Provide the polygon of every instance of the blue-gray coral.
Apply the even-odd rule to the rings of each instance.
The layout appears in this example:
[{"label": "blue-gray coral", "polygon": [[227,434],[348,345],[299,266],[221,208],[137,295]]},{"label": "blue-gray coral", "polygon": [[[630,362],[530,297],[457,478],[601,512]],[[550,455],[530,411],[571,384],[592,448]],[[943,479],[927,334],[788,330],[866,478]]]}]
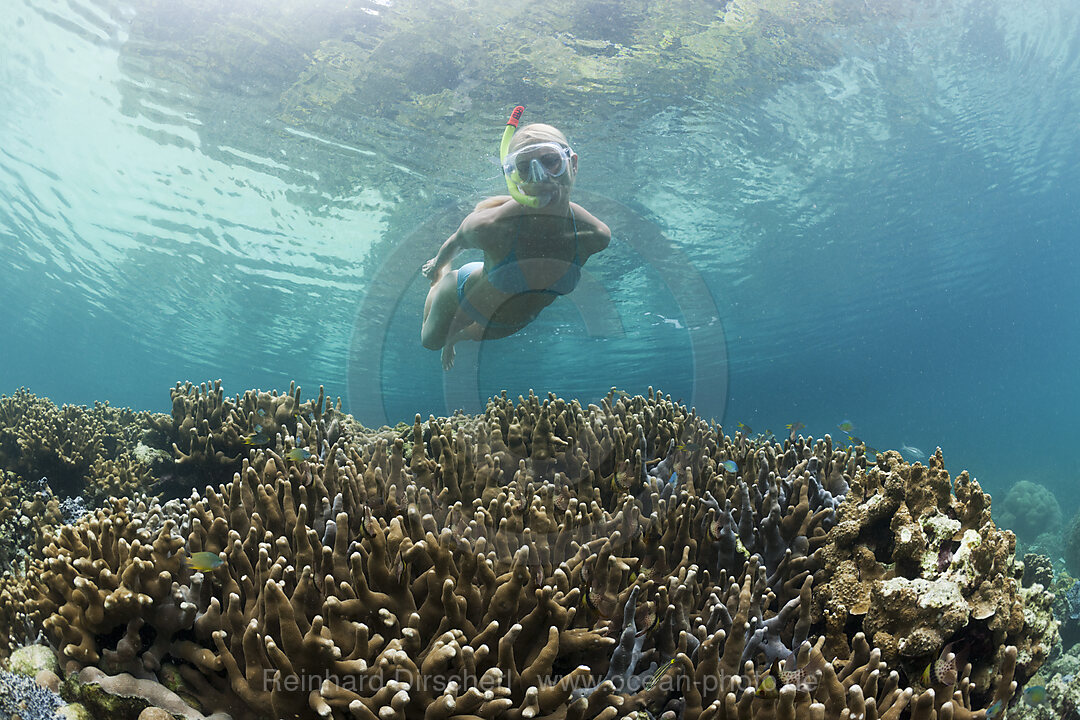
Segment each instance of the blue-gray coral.
[{"label": "blue-gray coral", "polygon": [[23,720],[56,720],[56,709],[65,704],[57,694],[39,685],[31,678],[0,670],[0,720],[12,720],[15,716]]},{"label": "blue-gray coral", "polygon": [[1076,580],[1067,590],[1065,594],[1065,598],[1068,605],[1068,615],[1069,619],[1075,621],[1080,619],[1080,580]]}]

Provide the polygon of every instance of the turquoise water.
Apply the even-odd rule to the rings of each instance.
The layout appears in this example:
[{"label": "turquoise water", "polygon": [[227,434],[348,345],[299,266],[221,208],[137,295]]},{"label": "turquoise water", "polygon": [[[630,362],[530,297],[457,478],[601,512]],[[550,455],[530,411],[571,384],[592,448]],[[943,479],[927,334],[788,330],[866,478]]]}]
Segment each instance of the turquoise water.
[{"label": "turquoise water", "polygon": [[[0,393],[24,386],[59,403],[109,402],[164,412],[175,381],[221,378],[228,393],[300,383],[309,398],[322,385],[369,425],[480,407],[491,393],[536,390],[595,401],[613,385],[638,394],[651,384],[731,427],[741,421],[760,432],[800,421],[816,436],[847,420],[875,447],[943,448],[950,470],[968,469],[994,492],[1028,478],[1064,493],[1080,479],[1073,441],[1080,431],[1078,194],[1080,187],[1080,7],[1068,0],[814,3],[679,3],[663,12],[642,3],[553,3],[529,11],[491,3],[232,3],[224,11],[215,3],[9,0],[0,14],[0,302],[3,306]],[[459,365],[448,374],[418,340],[426,284],[418,270],[477,200],[503,189],[496,148],[509,109],[521,103],[528,119],[560,126],[582,159],[575,199],[612,227],[612,245],[588,263],[582,285],[511,338],[459,348]]]}]

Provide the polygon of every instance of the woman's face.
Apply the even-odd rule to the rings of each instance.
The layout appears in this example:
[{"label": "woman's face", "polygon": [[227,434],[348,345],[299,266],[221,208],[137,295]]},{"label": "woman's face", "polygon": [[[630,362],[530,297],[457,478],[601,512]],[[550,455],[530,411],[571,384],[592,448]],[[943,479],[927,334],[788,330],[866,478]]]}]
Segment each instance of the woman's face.
[{"label": "woman's face", "polygon": [[568,197],[577,169],[577,155],[566,145],[555,142],[536,142],[525,145],[509,154],[504,162],[504,170],[523,193],[542,199],[542,205],[549,204],[563,194]]}]

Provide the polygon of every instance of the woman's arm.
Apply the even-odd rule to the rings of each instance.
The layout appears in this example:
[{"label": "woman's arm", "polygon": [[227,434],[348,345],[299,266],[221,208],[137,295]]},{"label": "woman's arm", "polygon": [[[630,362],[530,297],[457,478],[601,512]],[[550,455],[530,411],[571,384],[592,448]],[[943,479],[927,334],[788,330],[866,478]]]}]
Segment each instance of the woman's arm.
[{"label": "woman's arm", "polygon": [[467,227],[468,217],[459,227],[442,245],[434,258],[427,261],[422,268],[422,274],[429,279],[440,277],[445,269],[460,251],[476,246],[470,240],[472,234]]},{"label": "woman's arm", "polygon": [[487,253],[493,240],[498,238],[489,231],[503,207],[514,202],[510,196],[497,196],[481,201],[471,213],[465,217],[457,230],[443,244],[435,257],[425,263],[422,271],[425,277],[432,279],[439,278],[458,253],[466,249],[479,249]]},{"label": "woman's arm", "polygon": [[581,249],[587,256],[598,253],[607,248],[611,238],[611,232],[608,226],[578,204],[574,203],[574,211],[578,218],[578,226],[582,230],[579,239]]}]

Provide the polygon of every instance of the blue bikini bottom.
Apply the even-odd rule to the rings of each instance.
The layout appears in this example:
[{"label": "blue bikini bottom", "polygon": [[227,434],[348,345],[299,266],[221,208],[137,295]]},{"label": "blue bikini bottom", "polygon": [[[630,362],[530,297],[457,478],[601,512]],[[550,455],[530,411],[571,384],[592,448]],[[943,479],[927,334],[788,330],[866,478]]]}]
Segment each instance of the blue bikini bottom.
[{"label": "blue bikini bottom", "polygon": [[528,322],[513,324],[502,323],[489,319],[465,297],[465,284],[468,278],[472,273],[483,269],[483,262],[478,261],[465,264],[457,271],[457,295],[459,303],[459,307],[483,328],[490,328],[494,330],[516,330],[525,326]]}]

